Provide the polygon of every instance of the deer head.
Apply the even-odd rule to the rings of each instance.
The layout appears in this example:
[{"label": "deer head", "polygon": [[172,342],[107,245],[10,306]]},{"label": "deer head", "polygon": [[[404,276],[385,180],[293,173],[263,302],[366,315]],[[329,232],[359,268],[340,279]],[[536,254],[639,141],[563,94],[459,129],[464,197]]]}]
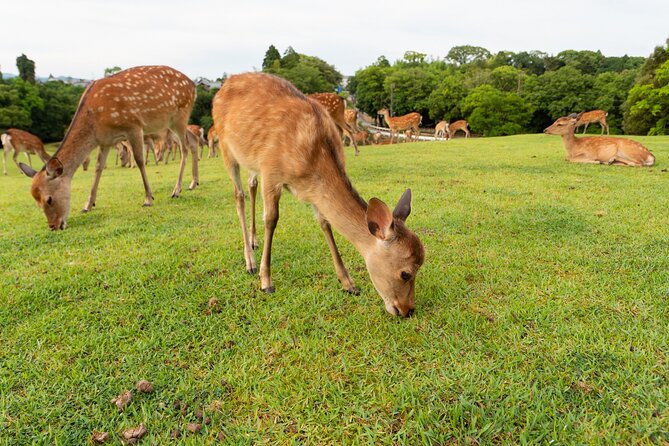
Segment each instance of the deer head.
[{"label": "deer head", "polygon": [[376,243],[365,254],[365,260],[373,285],[384,301],[386,310],[391,314],[407,317],[412,315],[415,307],[415,283],[416,275],[424,260],[424,248],[416,235],[405,226],[405,222],[411,211],[411,192],[408,188],[400,199],[392,214],[386,203],[374,197],[369,201],[367,211],[367,222],[369,230],[376,239]]},{"label": "deer head", "polygon": [[48,225],[51,230],[60,230],[65,229],[70,208],[71,186],[71,177],[63,176],[63,167],[60,161],[56,158],[51,158],[43,169],[38,172],[31,167],[19,162],[19,166],[23,173],[32,178],[31,193],[38,205],[43,211],[46,216],[48,221]]},{"label": "deer head", "polygon": [[573,133],[575,129],[578,120],[581,114],[572,114],[566,117],[558,118],[553,124],[544,130],[544,133],[548,134],[557,135],[563,135]]}]

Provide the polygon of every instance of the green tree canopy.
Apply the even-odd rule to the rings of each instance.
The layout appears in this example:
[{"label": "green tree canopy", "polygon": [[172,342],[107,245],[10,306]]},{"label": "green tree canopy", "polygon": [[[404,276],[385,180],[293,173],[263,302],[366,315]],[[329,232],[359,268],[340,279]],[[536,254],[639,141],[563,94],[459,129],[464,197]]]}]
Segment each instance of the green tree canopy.
[{"label": "green tree canopy", "polygon": [[274,67],[274,63],[281,60],[281,56],[278,50],[274,45],[270,45],[268,49],[265,54],[262,64],[263,71],[266,71]]},{"label": "green tree canopy", "polygon": [[481,133],[485,136],[497,136],[518,134],[526,131],[532,117],[533,107],[522,98],[514,93],[507,93],[500,91],[489,85],[483,85],[473,90],[463,101],[462,108],[468,120],[470,127],[474,132]]},{"label": "green tree canopy", "polygon": [[35,84],[35,62],[29,59],[25,54],[21,54],[21,56],[17,57],[16,62],[17,68],[19,72],[19,77],[23,80],[32,84]]},{"label": "green tree canopy", "polygon": [[459,66],[461,66],[477,62],[484,62],[491,58],[492,54],[486,49],[478,46],[463,45],[461,46],[456,46],[451,48],[447,55],[447,59]]}]

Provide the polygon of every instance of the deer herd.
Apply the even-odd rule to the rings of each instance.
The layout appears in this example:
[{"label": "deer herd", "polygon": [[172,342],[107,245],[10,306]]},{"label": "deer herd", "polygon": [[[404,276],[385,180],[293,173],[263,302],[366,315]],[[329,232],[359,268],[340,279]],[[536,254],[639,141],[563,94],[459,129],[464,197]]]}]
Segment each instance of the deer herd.
[{"label": "deer herd", "polygon": [[[392,211],[385,202],[375,197],[365,200],[358,194],[346,172],[343,141],[346,137],[359,155],[358,145],[368,141],[371,132],[359,128],[357,110],[347,109],[344,99],[333,93],[303,94],[289,82],[268,74],[248,73],[229,77],[214,97],[212,107],[213,124],[205,136],[204,128],[187,124],[197,95],[195,85],[185,74],[166,66],[142,66],[128,69],[91,83],[83,93],[69,128],[55,153],[49,156],[38,137],[20,129],[10,129],[1,135],[5,176],[7,154],[14,149],[13,159],[23,173],[32,178],[31,195],[44,213],[51,230],[65,230],[70,210],[72,177],[80,165],[85,165],[95,147],[99,147],[93,181],[83,212],[88,212],[96,205],[97,191],[109,151],[114,147],[122,166],[137,166],[144,186],[143,206],[152,206],[154,199],[145,168],[152,151],[156,164],[174,159],[178,148],[181,154],[179,172],[171,196],[175,198],[181,195],[185,166],[190,151],[192,171],[191,190],[199,184],[198,162],[207,147],[209,157],[215,157],[217,145],[232,183],[241,233],[246,270],[252,274],[259,273],[262,290],[271,294],[275,288],[271,273],[271,252],[274,232],[279,218],[279,202],[283,189],[312,205],[331,254],[335,272],[344,290],[350,293],[359,292],[343,262],[332,232],[333,227],[354,246],[363,258],[373,285],[389,313],[406,317],[414,313],[416,276],[425,259],[425,250],[417,236],[405,225],[411,210],[412,192],[407,188]],[[575,131],[580,126],[596,122],[609,133],[605,111],[597,110],[560,118],[543,132],[562,137],[569,162],[651,167],[655,161],[653,154],[639,142],[617,137],[575,137]],[[398,139],[401,131],[407,141],[419,138],[422,116],[416,112],[394,117],[387,108],[379,110],[390,131],[390,143]],[[434,139],[452,139],[460,130],[467,139],[470,135],[467,120],[451,122],[439,121],[434,128]],[[259,269],[253,252],[257,248],[255,206],[258,187],[263,200],[264,239]],[[241,168],[248,170],[249,226],[246,220],[246,191],[241,179]],[[37,155],[45,165],[39,172],[33,168],[30,155]],[[16,161],[20,151],[26,154],[30,165]],[[374,131],[371,138],[377,143],[381,142],[381,135]]]}]

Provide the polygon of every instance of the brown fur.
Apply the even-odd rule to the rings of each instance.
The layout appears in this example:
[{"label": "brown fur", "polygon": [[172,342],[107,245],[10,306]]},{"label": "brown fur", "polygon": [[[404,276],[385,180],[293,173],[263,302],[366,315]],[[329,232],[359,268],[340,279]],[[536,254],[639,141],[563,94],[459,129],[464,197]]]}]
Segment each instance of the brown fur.
[{"label": "brown fur", "polygon": [[448,122],[442,120],[442,121],[438,122],[436,126],[435,127],[435,138],[443,138],[447,136],[449,132],[449,126]]},{"label": "brown fur", "polygon": [[[353,188],[345,170],[343,146],[335,124],[321,105],[303,95],[289,82],[265,73],[248,73],[229,77],[214,98],[212,113],[223,159],[233,182],[238,215],[243,236],[246,267],[249,272],[257,272],[253,249],[255,245],[255,198],[257,187],[256,175],[260,174],[264,208],[265,234],[260,270],[261,286],[266,293],[274,290],[270,266],[273,234],[278,221],[278,202],[282,191],[285,187],[300,199],[313,204],[330,250],[338,277],[345,289],[351,292],[357,291],[342,261],[332,234],[331,225],[353,244],[364,257],[374,285],[381,295],[389,312],[406,316],[413,313],[415,276],[424,259],[424,250],[416,235],[403,225],[410,211],[411,193],[407,191],[396,208],[397,216],[392,215],[384,203],[374,197],[367,204]],[[250,170],[251,232],[247,230],[243,186],[241,182],[240,166]],[[406,280],[400,278],[402,271],[410,276]]]},{"label": "brown fur", "polygon": [[546,134],[561,135],[567,154],[566,159],[571,162],[623,165],[630,166],[652,166],[655,162],[655,157],[648,149],[638,142],[624,138],[606,137],[588,137],[576,138],[574,134],[579,117],[563,117],[558,119],[549,127],[544,130]]},{"label": "brown fur", "polygon": [[392,143],[395,136],[399,134],[399,131],[404,131],[411,128],[413,134],[418,135],[419,133],[419,126],[422,121],[422,117],[418,112],[413,112],[397,117],[390,117],[389,109],[383,108],[376,113],[383,115],[386,122],[391,131],[390,141]]},{"label": "brown fur", "polygon": [[216,150],[215,150],[218,145],[218,137],[215,131],[215,129],[213,125],[212,125],[209,130],[207,136],[207,140],[209,149],[208,154],[208,158],[216,157]]},{"label": "brown fur", "polygon": [[[89,85],[82,96],[71,124],[60,146],[42,171],[38,173],[29,168],[21,168],[26,174],[33,177],[32,194],[45,213],[51,229],[64,229],[70,207],[70,182],[76,169],[96,146],[101,146],[97,161],[95,177],[89,198],[83,210],[88,211],[94,206],[99,181],[109,150],[118,142],[127,139],[130,143],[144,183],[145,195],[144,206],[152,205],[153,198],[144,167],[143,156],[144,135],[154,135],[166,128],[171,128],[184,143],[186,126],[195,98],[195,87],[192,81],[180,72],[166,66],[144,66],[124,70],[109,77],[98,80]],[[172,196],[177,197],[181,191],[181,185],[186,158],[186,143],[182,147],[182,157],[179,176]],[[196,152],[193,157],[193,180],[189,188],[194,188],[198,181],[197,156]]]},{"label": "brown fur", "polygon": [[465,120],[458,120],[448,125],[448,139],[451,140],[458,130],[465,132],[465,138],[470,138],[470,133],[468,129],[468,122]]},{"label": "brown fur", "polygon": [[335,93],[315,93],[306,96],[314,100],[324,107],[342,133],[349,137],[349,139],[353,141],[355,151],[355,155],[359,155],[359,150],[357,144],[352,135],[356,133],[355,127],[351,126],[346,120],[345,100]]},{"label": "brown fur", "polygon": [[608,113],[603,110],[595,110],[581,113],[579,118],[576,124],[576,129],[581,126],[585,125],[583,132],[585,134],[590,123],[598,122],[601,127],[601,134],[603,135],[605,129],[608,136],[609,134],[609,128],[607,124],[606,119]]},{"label": "brown fur", "polygon": [[20,152],[24,152],[28,158],[30,166],[32,166],[30,155],[38,155],[44,163],[49,159],[49,154],[45,151],[43,142],[36,136],[26,131],[14,128],[9,128],[2,136],[2,141],[4,146],[3,155],[3,161],[4,175],[7,175],[6,164],[6,158],[9,151],[14,150],[13,160],[18,167],[17,157]]}]

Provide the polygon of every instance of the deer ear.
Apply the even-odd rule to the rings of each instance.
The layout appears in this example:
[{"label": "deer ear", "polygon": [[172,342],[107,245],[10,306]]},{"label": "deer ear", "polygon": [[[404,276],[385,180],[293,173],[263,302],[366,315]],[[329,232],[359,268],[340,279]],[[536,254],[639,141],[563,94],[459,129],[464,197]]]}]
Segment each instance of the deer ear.
[{"label": "deer ear", "polygon": [[35,170],[31,167],[21,162],[19,162],[18,166],[25,175],[29,177],[34,177],[37,172],[36,170]]},{"label": "deer ear", "polygon": [[393,217],[399,219],[404,222],[411,213],[411,199],[412,197],[410,189],[406,189],[393,211]]},{"label": "deer ear", "polygon": [[392,236],[393,222],[393,217],[387,205],[382,201],[376,198],[371,198],[369,202],[366,214],[368,227],[371,234],[381,240],[387,240]]},{"label": "deer ear", "polygon": [[63,166],[61,162],[56,158],[51,158],[46,165],[46,169],[47,175],[49,179],[53,179],[59,177],[63,172]]}]

